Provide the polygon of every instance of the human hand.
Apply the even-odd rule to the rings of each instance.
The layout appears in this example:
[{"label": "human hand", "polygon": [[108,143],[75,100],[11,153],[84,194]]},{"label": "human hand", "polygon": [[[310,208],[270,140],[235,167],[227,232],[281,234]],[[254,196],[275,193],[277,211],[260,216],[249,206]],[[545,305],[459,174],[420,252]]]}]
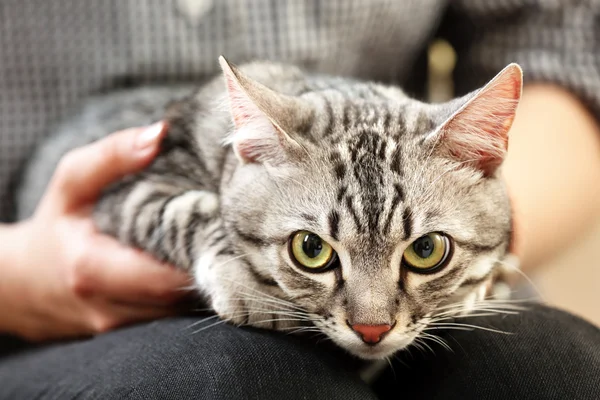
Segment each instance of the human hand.
[{"label": "human hand", "polygon": [[34,341],[83,336],[107,331],[124,324],[163,317],[176,312],[175,303],[188,293],[183,289],[191,281],[186,274],[169,266],[161,264],[139,250],[123,246],[113,238],[100,233],[96,229],[91,218],[93,204],[103,189],[109,184],[146,166],[156,156],[164,130],[161,123],[145,128],[135,128],[119,132],[99,141],[72,151],[63,158],[57,168],[45,194],[32,218],[0,232],[0,236],[7,246],[8,257],[1,261],[0,300],[4,311],[0,321],[0,329]]}]

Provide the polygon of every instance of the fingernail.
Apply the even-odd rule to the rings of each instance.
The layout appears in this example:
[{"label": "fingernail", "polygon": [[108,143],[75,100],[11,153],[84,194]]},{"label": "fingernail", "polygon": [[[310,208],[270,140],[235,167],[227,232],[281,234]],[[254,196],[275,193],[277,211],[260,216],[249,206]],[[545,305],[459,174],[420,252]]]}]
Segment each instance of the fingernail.
[{"label": "fingernail", "polygon": [[136,148],[142,150],[147,148],[156,144],[157,139],[161,134],[165,124],[161,121],[153,124],[144,129],[138,136],[136,140]]}]

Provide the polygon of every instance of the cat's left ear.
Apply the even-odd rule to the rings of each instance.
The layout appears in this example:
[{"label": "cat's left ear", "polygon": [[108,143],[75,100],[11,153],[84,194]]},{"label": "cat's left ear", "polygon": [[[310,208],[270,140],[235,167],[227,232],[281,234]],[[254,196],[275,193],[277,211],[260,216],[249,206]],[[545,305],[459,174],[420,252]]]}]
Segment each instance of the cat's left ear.
[{"label": "cat's left ear", "polygon": [[517,108],[522,92],[522,70],[519,65],[513,63],[507,66],[486,85],[469,98],[463,105],[441,124],[431,137],[448,157],[467,165],[477,168],[487,176],[493,175],[504,160],[508,146],[508,133],[514,120]]},{"label": "cat's left ear", "polygon": [[250,78],[235,66],[230,64],[221,56],[219,60],[226,82],[230,108],[235,128],[234,132],[228,137],[227,142],[231,144],[236,155],[244,163],[267,163],[277,165],[299,156],[303,153],[304,149],[292,136],[299,126],[305,126],[312,118],[313,110],[298,98],[278,93],[264,85]]}]

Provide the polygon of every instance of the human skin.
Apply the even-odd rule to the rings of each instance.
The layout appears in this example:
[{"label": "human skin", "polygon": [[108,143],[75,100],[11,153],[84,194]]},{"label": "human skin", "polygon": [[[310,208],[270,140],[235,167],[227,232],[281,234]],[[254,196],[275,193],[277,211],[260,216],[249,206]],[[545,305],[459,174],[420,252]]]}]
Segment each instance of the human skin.
[{"label": "human skin", "polygon": [[136,128],[116,133],[96,143],[74,150],[62,159],[41,202],[32,218],[14,225],[0,225],[0,302],[3,310],[0,319],[0,332],[6,332],[34,341],[71,338],[96,334],[130,323],[158,318],[177,313],[176,303],[187,294],[183,288],[190,285],[190,277],[170,266],[161,264],[142,252],[121,245],[113,238],[99,233],[95,228],[90,215],[94,201],[108,184],[147,165],[157,153],[164,130],[161,123],[146,129]]},{"label": "human skin", "polygon": [[527,273],[553,258],[578,239],[597,222],[600,212],[600,130],[597,122],[583,105],[579,99],[563,88],[547,84],[531,84],[526,86],[509,137],[509,150],[502,172],[508,186],[515,216],[515,252],[519,256],[522,269]]}]

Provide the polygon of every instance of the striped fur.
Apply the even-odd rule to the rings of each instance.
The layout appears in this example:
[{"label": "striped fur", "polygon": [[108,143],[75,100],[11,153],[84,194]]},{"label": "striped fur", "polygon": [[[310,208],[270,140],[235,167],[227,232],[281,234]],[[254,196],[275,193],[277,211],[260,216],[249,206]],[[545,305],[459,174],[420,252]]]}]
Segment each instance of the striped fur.
[{"label": "striped fur", "polygon": [[[500,117],[514,114],[513,102],[494,102],[495,92],[486,91],[485,106],[478,106],[477,92],[445,104],[430,105],[409,98],[398,88],[340,77],[312,76],[294,67],[265,63],[254,63],[224,71],[230,85],[229,95],[222,77],[216,78],[192,94],[168,105],[166,114],[169,130],[157,159],[146,170],[107,188],[95,211],[96,222],[103,231],[193,273],[198,289],[220,316],[235,323],[283,330],[311,323],[349,351],[363,358],[382,358],[410,344],[439,305],[469,297],[490,281],[496,262],[507,254],[511,223],[507,194],[496,170],[484,170],[460,157],[461,149],[440,145],[454,142],[470,147],[469,132],[476,132],[478,141],[491,148],[502,148],[502,143],[491,144],[483,137],[480,116],[498,111]],[[449,265],[437,273],[422,275],[411,273],[400,265],[404,249],[420,235],[440,230],[454,238],[454,251]],[[312,274],[294,267],[287,252],[287,239],[297,230],[310,230],[328,241],[338,253],[342,267],[326,273]],[[376,347],[363,344],[346,322],[366,324],[395,324],[393,330]],[[45,145],[29,168],[39,172],[49,159],[57,160],[61,154],[50,155],[52,143],[74,133],[67,127]],[[39,198],[29,192],[41,190],[25,185],[21,189],[23,198]],[[91,108],[105,111],[106,105],[100,99]],[[447,135],[465,134],[460,140],[444,139]],[[500,86],[520,83],[507,81],[500,75]],[[466,153],[471,157],[479,151],[471,146]],[[499,152],[494,165],[500,165],[504,153]],[[97,110],[98,125],[106,115]],[[233,119],[228,106],[235,105]],[[466,132],[452,130],[456,125]]]}]

